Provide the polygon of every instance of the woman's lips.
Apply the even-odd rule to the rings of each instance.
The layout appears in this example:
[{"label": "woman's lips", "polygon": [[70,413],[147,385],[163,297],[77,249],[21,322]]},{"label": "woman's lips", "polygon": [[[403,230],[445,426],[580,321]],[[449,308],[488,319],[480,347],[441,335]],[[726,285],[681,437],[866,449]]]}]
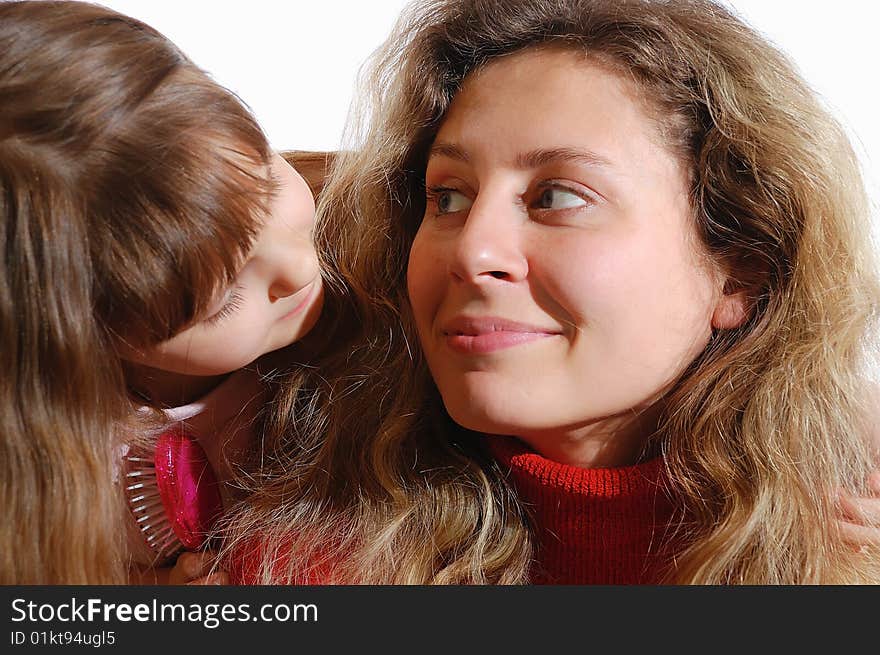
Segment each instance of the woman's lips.
[{"label": "woman's lips", "polygon": [[446,344],[453,351],[464,354],[485,354],[539,340],[560,335],[561,330],[522,323],[498,317],[459,317],[444,324],[442,334]]}]

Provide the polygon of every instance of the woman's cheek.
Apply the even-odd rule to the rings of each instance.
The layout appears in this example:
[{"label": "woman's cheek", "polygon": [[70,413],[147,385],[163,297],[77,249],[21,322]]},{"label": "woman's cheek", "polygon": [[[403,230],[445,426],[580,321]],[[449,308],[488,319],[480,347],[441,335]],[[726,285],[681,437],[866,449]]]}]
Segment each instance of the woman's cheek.
[{"label": "woman's cheek", "polygon": [[440,257],[427,239],[420,238],[421,232],[416,237],[410,250],[407,274],[407,287],[411,305],[418,321],[423,313],[425,307],[433,303],[438,295],[438,289],[441,282],[445,277],[443,272],[445,268]]}]

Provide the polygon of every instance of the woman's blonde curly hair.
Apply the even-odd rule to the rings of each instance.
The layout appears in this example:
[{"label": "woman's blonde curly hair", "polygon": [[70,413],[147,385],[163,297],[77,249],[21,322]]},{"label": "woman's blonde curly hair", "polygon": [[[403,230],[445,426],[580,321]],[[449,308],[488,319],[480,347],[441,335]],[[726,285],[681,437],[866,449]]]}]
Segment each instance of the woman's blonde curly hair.
[{"label": "woman's blonde curly hair", "polygon": [[791,584],[880,582],[877,551],[859,552],[845,545],[836,527],[834,501],[838,488],[859,493],[874,460],[865,423],[865,350],[877,315],[878,287],[870,237],[869,210],[857,160],[844,132],[782,53],[736,15],[712,0],[421,0],[412,4],[372,64],[365,89],[371,106],[353,135],[353,150],[342,154],[320,204],[319,241],[332,287],[325,354],[289,384],[265,449],[263,485],[237,518],[235,545],[257,531],[265,580],[389,583],[518,583],[527,581],[533,549],[528,518],[477,436],[451,424],[427,373],[412,326],[404,284],[408,249],[425,209],[424,174],[427,151],[462,80],[485,63],[528,48],[553,47],[576,51],[634,82],[668,147],[689,172],[693,221],[705,252],[727,272],[730,291],[742,291],[749,300],[749,319],[740,329],[718,332],[665,398],[663,416],[647,451],[663,456],[681,513],[676,532],[690,545],[679,554],[667,582],[714,584]]}]

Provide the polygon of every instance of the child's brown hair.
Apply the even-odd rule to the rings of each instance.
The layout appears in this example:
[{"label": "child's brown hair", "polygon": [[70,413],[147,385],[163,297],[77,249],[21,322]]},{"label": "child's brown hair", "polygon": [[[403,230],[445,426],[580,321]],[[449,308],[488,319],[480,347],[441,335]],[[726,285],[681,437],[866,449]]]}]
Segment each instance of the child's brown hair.
[{"label": "child's brown hair", "polygon": [[125,582],[120,536],[122,504],[113,483],[117,437],[132,408],[127,398],[120,350],[147,347],[174,335],[204,312],[217,290],[232,280],[258,228],[269,194],[267,140],[249,111],[238,98],[209,78],[160,33],[141,22],[96,5],[77,2],[22,2],[0,3],[0,258],[0,367],[0,503],[5,511],[0,536],[0,584],[93,584]]}]

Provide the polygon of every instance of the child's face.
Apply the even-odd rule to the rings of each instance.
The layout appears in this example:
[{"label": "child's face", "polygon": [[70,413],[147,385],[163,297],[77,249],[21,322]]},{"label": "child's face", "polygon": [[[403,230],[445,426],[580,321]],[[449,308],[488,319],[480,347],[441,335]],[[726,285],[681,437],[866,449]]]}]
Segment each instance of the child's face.
[{"label": "child's face", "polygon": [[314,199],[306,181],[276,153],[272,160],[272,173],[279,185],[264,225],[234,283],[217,298],[204,319],[157,346],[152,352],[137,358],[138,363],[166,371],[197,376],[212,376],[234,371],[267,353],[292,343],[307,333],[317,320],[322,306],[323,291],[317,258],[312,239],[315,214]]},{"label": "child's face", "polygon": [[707,344],[724,281],[699,254],[683,168],[662,144],[657,129],[636,100],[628,82],[572,53],[529,50],[494,62],[467,80],[453,102],[435,140],[426,171],[427,209],[409,255],[408,290],[419,334],[432,373],[450,415],[463,426],[480,432],[518,435],[542,452],[554,451],[554,444],[617,425],[622,418],[650,406]]}]

